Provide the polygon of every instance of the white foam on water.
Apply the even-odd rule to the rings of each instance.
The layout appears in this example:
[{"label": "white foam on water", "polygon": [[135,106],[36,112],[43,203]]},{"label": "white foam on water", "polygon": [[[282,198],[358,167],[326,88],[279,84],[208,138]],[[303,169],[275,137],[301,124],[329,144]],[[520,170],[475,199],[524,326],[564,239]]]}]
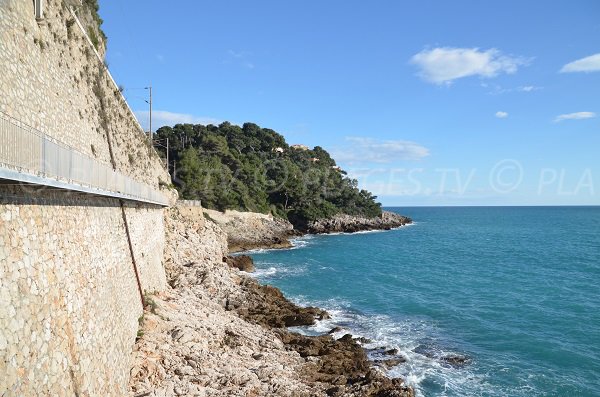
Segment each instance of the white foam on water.
[{"label": "white foam on water", "polygon": [[275,251],[291,250],[303,248],[309,245],[314,236],[312,235],[304,235],[304,236],[293,238],[289,240],[292,245],[291,247],[283,248],[258,248],[232,253],[233,256],[242,255],[260,254]]},{"label": "white foam on water", "polygon": [[250,276],[259,280],[262,280],[271,278],[281,278],[286,277],[292,275],[298,275],[304,273],[308,269],[304,266],[296,266],[292,267],[283,265],[278,263],[262,263],[260,268],[256,268],[254,272],[247,274]]},{"label": "white foam on water", "polygon": [[268,267],[270,268],[259,269],[255,269],[255,271],[251,273],[247,273],[250,275],[256,278],[262,278],[272,276],[276,274],[277,274],[278,270],[276,267]]},{"label": "white foam on water", "polygon": [[477,363],[471,358],[470,363],[462,367],[454,367],[441,358],[449,355],[470,356],[466,353],[445,346],[436,336],[439,332],[434,325],[425,320],[417,319],[396,320],[384,315],[367,315],[350,310],[348,303],[339,301],[311,302],[303,297],[296,297],[293,302],[303,306],[317,306],[327,310],[331,318],[318,321],[313,326],[293,327],[292,330],[306,335],[320,335],[328,333],[335,327],[342,328],[331,335],[336,339],[350,333],[356,338],[362,337],[367,338],[372,342],[362,344],[369,352],[369,357],[374,360],[394,357],[382,354],[382,350],[398,349],[397,356],[403,357],[406,361],[386,371],[390,377],[402,377],[406,383],[414,388],[418,397],[425,397],[424,384],[436,384],[441,396],[513,396],[515,390],[503,390],[496,386],[489,384],[485,375],[475,373]]},{"label": "white foam on water", "polygon": [[304,236],[303,236],[291,239],[290,241],[292,244],[294,246],[288,249],[298,249],[306,247],[311,244],[310,240],[312,240],[314,236],[310,235],[306,235]]}]

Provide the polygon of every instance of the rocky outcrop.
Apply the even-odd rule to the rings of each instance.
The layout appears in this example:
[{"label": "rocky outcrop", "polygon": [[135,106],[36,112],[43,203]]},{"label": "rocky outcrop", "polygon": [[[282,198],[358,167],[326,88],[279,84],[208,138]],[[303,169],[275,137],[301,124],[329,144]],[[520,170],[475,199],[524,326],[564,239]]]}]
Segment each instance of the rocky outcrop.
[{"label": "rocky outcrop", "polygon": [[204,214],[206,218],[212,220],[226,233],[229,250],[231,252],[245,251],[258,248],[289,248],[293,245],[289,242],[289,237],[297,235],[291,223],[283,219],[264,214],[249,212],[242,212],[229,210],[222,212],[214,210],[204,209]]},{"label": "rocky outcrop", "polygon": [[309,233],[319,234],[324,233],[335,233],[342,232],[351,233],[360,231],[377,230],[387,230],[412,223],[410,218],[388,211],[383,211],[381,217],[369,218],[340,214],[333,217],[319,220],[311,222],[306,225],[305,231]]},{"label": "rocky outcrop", "polygon": [[171,209],[165,221],[168,232],[165,259],[171,289],[148,298],[152,300],[140,322],[141,327],[133,355],[130,385],[130,396],[357,396],[381,396],[414,397],[413,391],[399,379],[389,379],[379,370],[372,367],[365,352],[351,335],[346,335],[337,340],[330,335],[315,337],[304,336],[288,331],[285,327],[296,325],[308,325],[329,315],[319,308],[301,308],[288,301],[277,288],[262,285],[223,263],[222,259],[227,253],[225,235],[212,221],[207,221],[200,227],[181,216],[176,209]]},{"label": "rocky outcrop", "polygon": [[302,222],[295,224],[295,228],[289,221],[258,213],[232,211],[228,210],[224,212],[213,210],[203,209],[205,218],[213,221],[226,233],[229,250],[233,252],[246,251],[254,249],[268,249],[291,248],[290,237],[298,236],[304,233],[320,234],[344,232],[349,233],[373,230],[388,230],[412,223],[410,218],[388,211],[383,211],[380,217],[369,218],[344,214],[340,214],[333,217],[306,223]]},{"label": "rocky outcrop", "polygon": [[247,272],[253,272],[255,269],[253,260],[250,256],[246,255],[230,256],[224,257],[223,260],[226,264],[233,268],[237,268],[239,270]]},{"label": "rocky outcrop", "polygon": [[280,328],[293,326],[312,325],[318,320],[329,318],[327,312],[321,309],[313,307],[300,307],[294,304],[285,298],[279,289],[268,285],[262,285],[250,278],[245,278],[240,282],[241,293],[234,297],[230,297],[227,302],[227,310],[234,310],[243,318],[249,321],[265,326],[275,328]]}]

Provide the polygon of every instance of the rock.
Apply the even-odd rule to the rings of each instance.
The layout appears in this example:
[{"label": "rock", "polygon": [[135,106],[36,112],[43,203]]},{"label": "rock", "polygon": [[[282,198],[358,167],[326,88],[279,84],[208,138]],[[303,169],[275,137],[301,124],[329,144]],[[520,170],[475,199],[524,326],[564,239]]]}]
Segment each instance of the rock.
[{"label": "rock", "polygon": [[396,358],[387,359],[381,360],[376,360],[375,363],[381,365],[387,369],[389,369],[407,361],[404,357],[398,357]]},{"label": "rock", "polygon": [[337,233],[341,232],[352,233],[360,231],[375,230],[388,230],[408,224],[413,223],[410,218],[388,211],[383,211],[381,217],[367,218],[360,216],[354,216],[343,214],[338,214],[331,218],[322,219],[298,226],[300,230],[310,233]]},{"label": "rock", "polygon": [[294,304],[285,298],[279,289],[271,286],[264,286],[252,279],[247,278],[241,284],[242,289],[245,293],[243,299],[237,300],[231,300],[231,305],[238,314],[247,320],[265,326],[280,328],[291,326],[296,326],[313,325],[316,320],[321,320],[329,317],[328,313],[321,309],[313,307],[300,307]]},{"label": "rock", "polygon": [[228,210],[224,212],[213,210],[203,209],[205,216],[220,226],[227,235],[227,241],[230,252],[237,252],[260,248],[288,248],[293,247],[288,238],[297,234],[291,223],[286,220],[265,214]]},{"label": "rock", "polygon": [[[365,351],[349,333],[337,340],[330,335],[306,336],[291,332],[285,328],[291,325],[308,325],[330,316],[324,310],[313,307],[299,307],[285,298],[278,288],[263,285],[232,267],[223,265],[223,258],[227,256],[227,248],[223,232],[208,219],[201,228],[168,210],[165,222],[168,231],[165,249],[165,265],[171,287],[155,297],[161,309],[160,315],[148,311],[144,313],[143,334],[136,342],[133,353],[129,395],[150,391],[155,396],[191,395],[209,395],[214,397],[237,396],[293,396],[302,397],[331,395],[353,397],[365,396],[414,397],[413,391],[398,379],[389,379],[379,370],[374,369]],[[384,357],[388,360],[400,360],[396,357]]]},{"label": "rock", "polygon": [[334,333],[342,331],[344,329],[341,327],[337,326],[333,328],[327,333],[330,334],[334,334]]},{"label": "rock", "polygon": [[223,262],[225,262],[231,267],[236,268],[242,271],[249,272],[254,272],[255,269],[253,260],[250,256],[246,255],[241,255],[237,256],[228,256],[223,258]]},{"label": "rock", "polygon": [[440,361],[441,361],[450,365],[454,367],[462,367],[466,365],[470,362],[470,358],[462,355],[454,354],[451,354],[440,357]]},{"label": "rock", "polygon": [[306,325],[310,325],[314,324],[315,320],[314,314],[309,311],[300,311],[300,312],[285,316],[282,318],[286,327],[299,326]]}]

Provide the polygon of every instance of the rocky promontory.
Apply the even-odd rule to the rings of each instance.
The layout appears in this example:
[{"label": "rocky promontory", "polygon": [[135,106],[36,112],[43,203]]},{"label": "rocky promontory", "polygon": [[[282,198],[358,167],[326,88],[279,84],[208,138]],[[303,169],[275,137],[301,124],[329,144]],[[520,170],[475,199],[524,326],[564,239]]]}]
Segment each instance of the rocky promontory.
[{"label": "rocky promontory", "polygon": [[[411,219],[393,212],[385,211],[378,217],[370,217],[342,214],[306,223],[300,223],[293,225],[287,220],[260,213],[234,211],[230,210],[223,212],[215,210],[203,209],[204,216],[215,223],[226,233],[229,252],[237,252],[255,249],[271,249],[292,248],[290,238],[306,234],[350,233],[375,230],[388,230],[413,223]],[[229,260],[230,265],[234,262]]]},{"label": "rocky promontory", "polygon": [[231,252],[245,251],[258,248],[288,248],[292,247],[289,238],[298,234],[291,223],[286,220],[265,214],[250,212],[244,212],[229,210],[222,212],[215,210],[203,209],[205,217],[214,222],[226,233],[229,250]]},{"label": "rocky promontory", "polygon": [[343,214],[335,215],[334,217],[317,220],[307,224],[305,228],[305,232],[316,234],[345,232],[346,233],[352,233],[361,231],[378,230],[388,230],[412,223],[412,219],[389,211],[383,211],[380,217],[368,218],[360,216],[356,216]]}]

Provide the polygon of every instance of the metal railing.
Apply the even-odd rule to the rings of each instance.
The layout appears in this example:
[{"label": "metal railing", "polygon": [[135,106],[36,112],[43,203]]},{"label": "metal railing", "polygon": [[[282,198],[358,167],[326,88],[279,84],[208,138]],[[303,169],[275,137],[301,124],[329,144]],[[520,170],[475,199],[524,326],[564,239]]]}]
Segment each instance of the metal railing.
[{"label": "metal railing", "polygon": [[108,165],[104,164],[66,144],[62,143],[39,131],[5,114],[0,111],[0,168],[10,169],[39,178],[53,180],[76,187],[83,187],[92,194],[96,189],[99,194],[164,205],[168,205],[168,199],[154,188],[115,171]]}]

